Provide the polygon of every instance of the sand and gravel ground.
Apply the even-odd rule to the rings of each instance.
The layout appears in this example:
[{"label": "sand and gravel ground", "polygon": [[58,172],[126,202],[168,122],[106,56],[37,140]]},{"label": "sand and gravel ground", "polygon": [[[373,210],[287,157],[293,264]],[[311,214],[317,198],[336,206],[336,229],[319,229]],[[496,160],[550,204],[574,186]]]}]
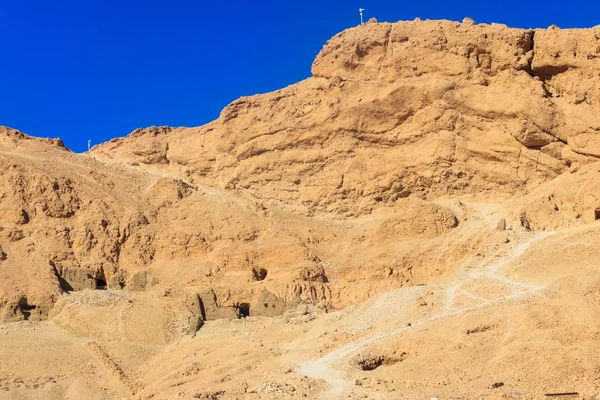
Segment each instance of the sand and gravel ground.
[{"label": "sand and gravel ground", "polygon": [[[110,329],[94,325],[121,316],[133,307],[152,307],[152,294],[108,291],[83,291],[65,298],[61,308],[51,321],[11,323],[0,325],[0,398],[140,398],[240,398],[257,399],[294,398],[371,398],[375,399],[454,398],[543,398],[544,393],[594,391],[592,371],[599,367],[595,339],[598,329],[591,325],[599,318],[595,313],[572,314],[571,309],[597,308],[598,292],[580,289],[597,281],[598,273],[581,277],[596,267],[588,262],[578,268],[550,264],[551,255],[544,257],[545,268],[554,271],[553,277],[535,275],[540,266],[537,254],[568,253],[593,244],[598,229],[595,225],[553,233],[507,232],[512,240],[489,248],[490,252],[470,259],[440,279],[439,284],[408,287],[383,293],[360,305],[329,313],[305,304],[279,318],[251,317],[244,320],[224,320],[207,322],[194,337],[160,343],[160,330],[151,329],[161,323],[160,315],[145,314],[146,320],[135,321],[136,327],[109,324]],[[485,206],[472,208],[479,229],[486,229]],[[550,373],[559,368],[563,373]]]}]

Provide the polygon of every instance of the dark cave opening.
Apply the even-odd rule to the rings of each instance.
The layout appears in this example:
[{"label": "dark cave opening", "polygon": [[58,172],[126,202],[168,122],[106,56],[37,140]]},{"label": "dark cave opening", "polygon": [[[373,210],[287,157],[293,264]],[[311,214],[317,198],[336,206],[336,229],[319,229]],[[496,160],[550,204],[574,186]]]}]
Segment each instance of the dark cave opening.
[{"label": "dark cave opening", "polygon": [[36,309],[36,305],[31,305],[27,303],[27,299],[21,299],[19,302],[18,306],[23,316],[24,320],[28,320],[30,318],[32,310]]},{"label": "dark cave opening", "polygon": [[107,288],[107,284],[104,272],[101,268],[100,270],[96,276],[95,281],[95,289],[98,290],[106,290]]},{"label": "dark cave opening", "polygon": [[250,305],[247,303],[240,303],[236,308],[237,310],[238,318],[245,318],[250,316]]}]

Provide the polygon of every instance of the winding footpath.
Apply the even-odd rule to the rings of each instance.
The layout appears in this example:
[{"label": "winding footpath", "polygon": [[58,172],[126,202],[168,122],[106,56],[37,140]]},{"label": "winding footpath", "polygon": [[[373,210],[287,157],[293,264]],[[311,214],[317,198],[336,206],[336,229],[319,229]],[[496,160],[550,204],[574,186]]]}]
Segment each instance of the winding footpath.
[{"label": "winding footpath", "polygon": [[[525,241],[515,247],[508,253],[499,259],[496,253],[482,262],[479,267],[467,272],[463,279],[457,279],[443,289],[445,293],[444,305],[439,313],[427,317],[419,321],[413,321],[410,328],[404,327],[380,334],[376,334],[350,343],[318,359],[305,362],[299,366],[298,372],[306,377],[325,380],[329,386],[328,390],[321,395],[321,399],[343,399],[351,384],[335,366],[346,360],[366,346],[378,341],[401,334],[406,330],[433,322],[452,317],[508,301],[513,301],[540,291],[543,287],[509,279],[501,275],[502,269],[521,256],[530,246],[551,235],[551,233],[523,233],[529,236]],[[462,288],[477,280],[483,278],[493,280],[497,283],[509,288],[509,294],[490,300],[475,296]],[[461,295],[465,295],[478,302],[476,305],[460,308],[453,307],[456,298]]]}]

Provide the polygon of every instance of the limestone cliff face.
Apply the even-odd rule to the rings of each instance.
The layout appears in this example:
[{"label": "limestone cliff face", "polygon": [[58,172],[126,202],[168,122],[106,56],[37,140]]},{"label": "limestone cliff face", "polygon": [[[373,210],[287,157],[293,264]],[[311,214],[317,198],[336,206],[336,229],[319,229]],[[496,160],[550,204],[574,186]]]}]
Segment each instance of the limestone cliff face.
[{"label": "limestone cliff face", "polygon": [[[24,318],[34,305],[41,319],[63,293],[88,287],[147,291],[185,305],[185,298],[203,302],[218,315],[233,315],[231,308],[258,311],[263,303],[273,306],[261,312],[267,315],[283,312],[289,304],[304,301],[335,307],[356,303],[391,288],[431,281],[489,242],[467,229],[461,203],[445,201],[450,196],[520,198],[508,223],[516,229],[542,229],[594,221],[597,196],[581,191],[561,192],[553,182],[576,182],[585,186],[595,178],[590,168],[577,172],[577,166],[595,161],[600,154],[600,94],[598,86],[599,30],[528,30],[445,21],[416,21],[391,24],[374,22],[336,34],[324,47],[313,63],[313,77],[273,93],[241,98],[224,108],[218,120],[198,128],[151,127],[95,147],[88,155],[68,153],[60,141],[38,140],[7,128],[0,129],[0,307],[3,320]],[[556,194],[560,207],[543,199]]]},{"label": "limestone cliff face", "polygon": [[[203,128],[175,129],[166,134],[148,132],[94,148],[94,154],[174,171],[196,181],[209,183],[295,212],[347,217],[364,215],[408,196],[431,200],[444,195],[500,191],[508,194],[525,192],[563,172],[574,161],[590,162],[597,155],[598,105],[597,72],[598,28],[583,30],[521,30],[504,26],[440,21],[415,21],[394,23],[371,23],[344,31],[330,40],[314,61],[311,78],[276,92],[237,100],[224,109],[219,119]],[[139,155],[140,149],[154,149],[162,154],[159,164]]]}]

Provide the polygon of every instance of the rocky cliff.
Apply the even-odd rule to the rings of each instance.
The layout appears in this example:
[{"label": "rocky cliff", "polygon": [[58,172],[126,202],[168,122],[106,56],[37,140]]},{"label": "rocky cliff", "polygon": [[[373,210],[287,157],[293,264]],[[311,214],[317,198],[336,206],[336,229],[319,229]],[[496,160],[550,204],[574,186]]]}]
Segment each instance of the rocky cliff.
[{"label": "rocky cliff", "polygon": [[[597,280],[593,252],[586,243],[597,237],[595,221],[600,219],[600,115],[600,28],[525,30],[465,21],[417,21],[390,23],[371,22],[335,35],[314,59],[311,78],[272,93],[240,98],[226,107],[216,121],[197,128],[150,127],[97,146],[86,154],[73,154],[58,140],[33,138],[10,128],[0,127],[0,322],[52,320],[41,334],[70,356],[67,363],[48,363],[79,378],[63,380],[55,398],[79,398],[83,386],[108,398],[175,396],[175,389],[198,398],[221,398],[219,392],[198,392],[193,376],[217,370],[213,386],[229,389],[229,380],[255,379],[250,370],[295,348],[325,342],[319,353],[388,324],[400,341],[374,355],[355,358],[372,370],[388,362],[403,375],[418,377],[423,365],[442,365],[466,347],[474,364],[447,367],[469,372],[465,383],[484,375],[514,369],[532,387],[556,385],[573,379],[560,368],[532,369],[522,360],[508,366],[505,361],[523,353],[518,338],[541,350],[529,357],[539,363],[576,359],[589,337],[572,327],[574,314],[594,322]],[[237,344],[231,353],[220,353],[210,368],[185,361],[214,351],[180,339],[196,333],[206,321],[264,315],[263,326],[284,342],[294,337],[285,324],[314,322],[319,336],[261,351],[262,342],[239,354],[247,339],[236,326],[220,321],[202,330],[211,349],[221,349],[223,331]],[[250,391],[245,381],[233,391],[262,398],[290,389],[272,382]],[[599,367],[588,361],[564,366],[582,378]],[[456,331],[457,340],[427,335],[428,323],[441,325],[436,332]],[[300,379],[295,384],[314,397],[324,384]],[[450,386],[429,382],[443,373],[427,370],[419,388]],[[572,267],[585,272],[586,283],[573,278],[570,261],[582,253],[584,260]],[[537,244],[541,230],[557,235],[546,248]],[[363,303],[323,321],[314,315]],[[353,349],[390,336],[389,332],[352,343]],[[19,380],[4,380],[0,366],[0,389],[21,387]],[[417,328],[414,340],[401,342],[412,320]],[[460,393],[467,398],[482,395],[469,384]],[[544,342],[546,335],[561,343],[560,351]],[[86,368],[99,364],[101,380]],[[510,280],[497,272],[510,264]],[[475,334],[485,338],[477,345],[468,341]],[[237,365],[221,366],[223,356]],[[554,288],[546,303],[545,286]],[[516,262],[530,245],[534,250]],[[580,312],[563,311],[563,303]],[[482,354],[500,355],[490,362]],[[540,262],[531,254],[547,254]],[[57,384],[50,376],[42,385]],[[82,351],[80,337],[88,338]]]},{"label": "rocky cliff", "polygon": [[[275,92],[237,100],[224,109],[219,119],[201,128],[142,128],[125,137],[95,147],[88,155],[70,154],[59,141],[37,140],[5,127],[2,132],[2,173],[3,287],[0,297],[6,319],[19,318],[19,304],[35,304],[44,315],[63,291],[100,287],[150,289],[184,292],[208,290],[215,292],[218,304],[230,307],[257,302],[260,293],[268,292],[284,303],[309,300],[332,307],[342,307],[383,290],[440,274],[454,259],[466,256],[464,248],[439,248],[444,236],[460,225],[460,206],[443,203],[449,196],[525,197],[511,218],[537,228],[545,226],[528,207],[546,197],[544,185],[570,169],[595,161],[600,154],[598,139],[600,94],[597,83],[600,30],[525,30],[496,25],[419,20],[392,24],[371,22],[333,36],[315,59],[311,78]],[[595,220],[596,201],[582,193],[570,201],[570,211],[554,218],[560,226]],[[268,274],[258,279],[257,270]]]},{"label": "rocky cliff", "polygon": [[599,29],[525,31],[504,26],[440,21],[417,21],[394,23],[371,23],[345,31],[330,39],[313,63],[313,78],[272,93],[237,100],[225,108],[218,120],[202,128],[155,129],[136,131],[127,138],[98,146],[91,153],[99,157],[146,165],[240,193],[264,203],[307,215],[357,217],[406,197],[431,200],[444,196],[492,191],[509,194],[524,193],[561,174],[572,162],[591,162],[597,154],[595,136],[600,127],[596,111],[600,97],[596,84]]}]

